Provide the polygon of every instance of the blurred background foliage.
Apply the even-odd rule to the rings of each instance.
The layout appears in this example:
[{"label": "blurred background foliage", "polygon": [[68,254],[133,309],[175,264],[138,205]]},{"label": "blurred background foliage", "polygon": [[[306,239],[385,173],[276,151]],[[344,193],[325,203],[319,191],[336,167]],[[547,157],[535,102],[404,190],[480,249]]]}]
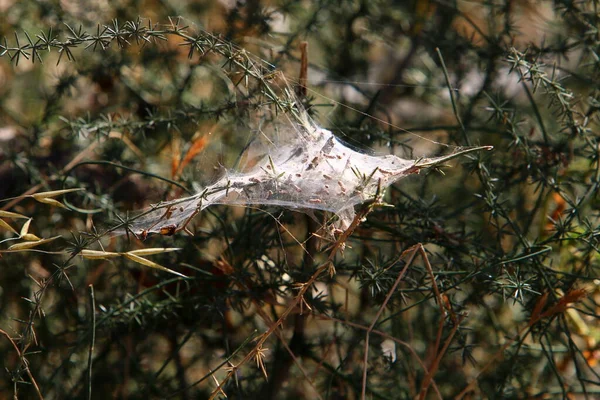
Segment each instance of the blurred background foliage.
[{"label": "blurred background foliage", "polygon": [[[600,392],[598,206],[598,112],[600,108],[600,13],[597,1],[466,1],[462,0],[377,1],[50,1],[24,2],[0,0],[0,270],[0,352],[4,367],[0,380],[0,398],[32,399],[253,398],[595,398]],[[189,227],[194,235],[136,237],[103,235],[105,229],[131,217],[126,213],[197,190],[235,162],[246,107],[261,91],[238,98],[227,57],[228,42],[262,58],[266,81],[276,67],[293,83],[299,80],[302,41],[308,42],[308,94],[301,100],[317,121],[349,144],[363,150],[416,157],[446,153],[455,146],[494,145],[494,151],[464,157],[440,174],[434,171],[400,181],[384,197],[390,207],[375,207],[346,241],[346,249],[334,258],[335,275],[320,274],[301,298],[299,293],[331,253],[331,243],[311,235],[320,226],[303,214],[274,207],[212,207],[198,216]],[[128,252],[149,248],[180,248],[144,258],[189,277],[176,277],[132,256],[109,257],[107,252]],[[204,32],[219,36],[220,50],[192,41]],[[85,188],[69,194],[22,196],[69,188]],[[411,249],[421,242],[428,261]],[[279,331],[273,322],[288,314]],[[276,334],[261,337],[270,327]]]}]

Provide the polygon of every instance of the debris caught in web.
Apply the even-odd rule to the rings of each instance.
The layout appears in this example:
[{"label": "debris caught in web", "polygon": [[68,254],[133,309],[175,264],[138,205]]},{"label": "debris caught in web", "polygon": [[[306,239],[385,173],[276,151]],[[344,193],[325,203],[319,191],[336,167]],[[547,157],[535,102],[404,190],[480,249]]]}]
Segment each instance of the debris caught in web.
[{"label": "debris caught in web", "polygon": [[[218,180],[192,196],[160,203],[133,219],[128,229],[136,235],[143,238],[152,233],[170,235],[182,230],[202,210],[215,204],[276,206],[300,210],[323,210],[336,214],[338,229],[345,229],[353,219],[355,206],[375,199],[391,184],[424,168],[434,166],[465,153],[490,148],[484,147],[462,149],[446,156],[414,160],[404,159],[394,155],[373,155],[350,148],[330,132],[313,121],[281,74],[279,74],[284,87],[275,94],[275,89],[267,86],[267,95],[279,97],[256,108],[254,138],[239,157],[243,162],[237,168],[227,170]],[[237,55],[248,56],[242,49]],[[262,80],[261,87],[265,88],[266,82]]]}]

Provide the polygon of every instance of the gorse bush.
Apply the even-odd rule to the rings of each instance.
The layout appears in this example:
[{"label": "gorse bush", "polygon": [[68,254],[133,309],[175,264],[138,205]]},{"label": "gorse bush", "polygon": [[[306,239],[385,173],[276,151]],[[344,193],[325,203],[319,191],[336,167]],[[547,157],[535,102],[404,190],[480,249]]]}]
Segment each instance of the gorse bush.
[{"label": "gorse bush", "polygon": [[445,1],[385,2],[150,2],[30,3],[0,2],[0,308],[0,347],[4,364],[0,394],[17,398],[394,398],[594,398],[599,392],[598,186],[600,174],[597,139],[600,84],[598,4],[594,1],[462,2]]}]

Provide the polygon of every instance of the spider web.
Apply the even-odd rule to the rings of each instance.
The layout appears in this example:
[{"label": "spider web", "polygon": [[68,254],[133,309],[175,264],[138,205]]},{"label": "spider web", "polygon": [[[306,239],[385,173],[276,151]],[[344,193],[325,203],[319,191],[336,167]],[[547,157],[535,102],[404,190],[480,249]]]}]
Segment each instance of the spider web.
[{"label": "spider web", "polygon": [[[300,210],[324,210],[335,214],[338,218],[338,228],[343,229],[349,225],[354,217],[354,209],[357,205],[376,199],[391,184],[424,168],[434,166],[465,153],[489,147],[483,147],[462,149],[458,148],[449,155],[435,158],[425,158],[416,160],[404,159],[394,155],[374,155],[347,146],[330,131],[321,127],[310,117],[281,72],[271,73],[269,81],[261,79],[256,87],[245,86],[238,89],[249,111],[248,127],[252,132],[252,141],[240,152],[238,166],[226,170],[221,177],[194,195],[157,204],[134,219],[128,228],[135,234],[144,237],[152,232],[169,235],[184,229],[194,216],[205,208],[216,204],[277,206]],[[252,66],[264,61],[256,58],[244,50],[240,50],[239,55],[248,57]],[[266,69],[263,65],[253,67],[256,74]],[[254,101],[249,107],[247,101]]]}]

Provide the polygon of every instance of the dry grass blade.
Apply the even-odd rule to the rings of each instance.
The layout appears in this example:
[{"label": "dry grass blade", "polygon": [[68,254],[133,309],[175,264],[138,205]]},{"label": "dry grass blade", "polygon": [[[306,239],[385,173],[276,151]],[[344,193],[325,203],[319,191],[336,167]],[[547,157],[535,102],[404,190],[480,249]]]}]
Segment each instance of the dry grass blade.
[{"label": "dry grass blade", "polygon": [[145,256],[158,254],[177,251],[181,250],[181,248],[144,248],[146,249],[141,249],[129,251],[128,250],[127,254],[132,254],[138,256]]},{"label": "dry grass blade", "polygon": [[4,218],[23,219],[27,219],[30,217],[21,214],[7,211],[1,210],[0,211],[0,218]]},{"label": "dry grass blade", "polygon": [[23,225],[21,229],[19,234],[20,238],[26,241],[30,241],[32,242],[41,240],[43,240],[34,234],[29,233],[29,230],[32,219],[28,219]]},{"label": "dry grass blade", "polygon": [[22,237],[26,235],[27,235],[32,219],[28,219],[23,225],[21,228],[19,235]]},{"label": "dry grass blade", "polygon": [[41,203],[42,203],[62,208],[67,209],[67,207],[63,203],[53,198],[55,197],[69,193],[86,190],[82,188],[74,188],[72,189],[67,189],[51,191],[35,193],[27,196],[32,198]]},{"label": "dry grass blade", "polygon": [[131,260],[142,265],[152,268],[167,272],[183,278],[188,278],[187,276],[176,271],[170,269],[154,262],[139,256],[130,252],[128,252],[121,254]]},{"label": "dry grass blade", "polygon": [[29,233],[27,233],[25,234],[20,236],[20,238],[26,241],[38,241],[42,239],[37,236],[37,235]]},{"label": "dry grass blade", "polygon": [[91,250],[87,249],[83,249],[79,254],[84,258],[89,259],[105,259],[117,257],[121,255],[120,253],[103,251]]},{"label": "dry grass blade", "polygon": [[9,251],[18,251],[31,249],[39,246],[53,241],[61,237],[62,236],[55,236],[50,238],[42,239],[35,241],[31,241],[18,243],[13,245],[8,248]]},{"label": "dry grass blade", "polygon": [[15,234],[19,234],[18,233],[11,225],[4,221],[5,220],[0,219],[0,227],[1,227]]},{"label": "dry grass blade", "polygon": [[33,197],[39,202],[45,204],[62,208],[67,209],[67,208],[64,204],[57,200],[52,198],[37,198]]},{"label": "dry grass blade", "polygon": [[86,190],[83,188],[74,188],[72,189],[67,189],[51,191],[44,192],[40,192],[29,195],[29,197],[31,197],[38,201],[40,201],[56,197],[64,194],[76,192]]}]

